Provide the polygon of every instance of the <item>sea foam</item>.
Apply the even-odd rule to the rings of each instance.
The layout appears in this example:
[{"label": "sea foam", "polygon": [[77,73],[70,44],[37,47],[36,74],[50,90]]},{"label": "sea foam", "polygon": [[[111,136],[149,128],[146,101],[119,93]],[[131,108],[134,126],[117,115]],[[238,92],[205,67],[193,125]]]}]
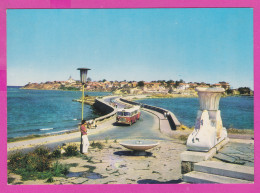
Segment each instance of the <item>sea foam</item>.
[{"label": "sea foam", "polygon": [[39,129],[43,131],[48,130],[53,130],[53,128],[41,128],[43,129]]},{"label": "sea foam", "polygon": [[54,132],[48,133],[45,134],[54,134],[63,133],[71,130],[63,130],[61,131]]}]

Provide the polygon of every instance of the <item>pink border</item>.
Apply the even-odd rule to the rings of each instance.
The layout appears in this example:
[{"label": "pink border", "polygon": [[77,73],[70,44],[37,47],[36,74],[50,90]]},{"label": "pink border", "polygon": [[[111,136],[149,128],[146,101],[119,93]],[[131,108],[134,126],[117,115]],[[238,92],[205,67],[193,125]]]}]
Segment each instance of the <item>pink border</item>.
[{"label": "pink border", "polygon": [[[22,191],[27,193],[42,192],[50,192],[55,191],[56,193],[73,192],[125,192],[123,193],[132,192],[209,192],[259,192],[259,160],[258,156],[260,155],[259,148],[260,142],[255,140],[255,183],[248,185],[216,185],[190,184],[186,185],[182,184],[152,185],[7,185],[7,151],[7,120],[6,75],[6,9],[39,8],[122,8],[185,8],[208,7],[247,7],[254,8],[254,56],[255,98],[258,99],[260,87],[257,83],[260,79],[257,75],[260,71],[260,67],[257,65],[260,59],[258,42],[260,42],[259,29],[260,31],[260,1],[258,0],[184,0],[123,0],[119,1],[115,0],[34,0],[0,0],[0,83],[0,130],[1,128],[0,143],[1,152],[0,161],[0,180],[1,192],[17,192]],[[259,126],[259,121],[256,116],[260,111],[259,101],[255,99],[255,128]],[[259,131],[255,129],[255,139],[259,138]]]}]

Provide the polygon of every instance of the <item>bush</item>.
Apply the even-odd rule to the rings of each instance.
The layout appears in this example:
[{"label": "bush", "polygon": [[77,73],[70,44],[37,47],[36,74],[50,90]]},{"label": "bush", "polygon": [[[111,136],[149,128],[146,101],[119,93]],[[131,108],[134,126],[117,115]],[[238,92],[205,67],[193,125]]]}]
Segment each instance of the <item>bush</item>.
[{"label": "bush", "polygon": [[47,147],[43,146],[39,146],[35,148],[34,153],[35,153],[40,156],[48,156],[50,153],[50,151]]},{"label": "bush", "polygon": [[180,134],[179,139],[183,141],[187,141],[188,137],[188,135],[181,135]]},{"label": "bush", "polygon": [[54,181],[53,177],[49,177],[46,182],[49,183],[55,182]]},{"label": "bush", "polygon": [[47,157],[45,156],[39,155],[36,153],[29,153],[25,156],[24,160],[25,159],[27,164],[26,164],[25,168],[30,171],[35,171],[42,172],[47,170],[50,169],[51,164],[51,160]]},{"label": "bush", "polygon": [[64,149],[65,151],[65,155],[68,156],[74,156],[78,155],[78,150],[76,149],[78,149],[76,145],[74,144],[68,146]]},{"label": "bush", "polygon": [[54,158],[60,158],[61,156],[61,150],[59,149],[54,150],[51,154],[51,157]]},{"label": "bush", "polygon": [[58,162],[54,163],[51,169],[52,172],[54,176],[61,176],[65,175],[69,173],[69,167],[66,165],[64,165]]},{"label": "bush", "polygon": [[[16,152],[12,154],[8,157],[9,161],[8,163],[8,167],[11,171],[12,172],[16,174],[21,175],[23,181],[24,180],[45,179],[49,179],[46,181],[50,183],[53,182],[53,177],[56,176],[63,176],[69,173],[69,167],[68,165],[64,165],[58,162],[51,164],[51,157],[53,156],[49,156],[49,151],[47,148],[43,147],[38,147],[32,152],[25,154],[24,154],[20,152]],[[56,149],[52,155],[55,156],[59,156],[60,150],[56,151]],[[71,150],[70,145],[67,149]]]},{"label": "bush", "polygon": [[21,168],[25,166],[27,164],[23,162],[25,161],[24,158],[24,154],[22,152],[18,151],[14,153],[9,156],[9,160],[8,167],[10,170],[16,170],[17,168]]},{"label": "bush", "polygon": [[13,171],[17,171],[21,169],[25,169],[29,171],[37,171],[41,172],[49,169],[51,164],[49,159],[47,158],[49,157],[40,156],[35,153],[29,153],[25,155],[22,154],[18,152],[10,156],[9,160],[11,161],[8,164],[9,169]]}]

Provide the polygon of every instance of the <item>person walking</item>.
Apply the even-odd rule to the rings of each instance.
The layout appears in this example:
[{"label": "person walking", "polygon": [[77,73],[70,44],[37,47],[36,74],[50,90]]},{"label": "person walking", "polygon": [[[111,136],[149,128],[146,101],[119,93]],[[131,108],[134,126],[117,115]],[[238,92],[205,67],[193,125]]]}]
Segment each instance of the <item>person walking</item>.
[{"label": "person walking", "polygon": [[80,126],[82,141],[82,152],[80,153],[87,154],[89,145],[90,145],[89,142],[87,134],[87,130],[86,125],[87,124],[86,120],[82,120],[81,127]]}]

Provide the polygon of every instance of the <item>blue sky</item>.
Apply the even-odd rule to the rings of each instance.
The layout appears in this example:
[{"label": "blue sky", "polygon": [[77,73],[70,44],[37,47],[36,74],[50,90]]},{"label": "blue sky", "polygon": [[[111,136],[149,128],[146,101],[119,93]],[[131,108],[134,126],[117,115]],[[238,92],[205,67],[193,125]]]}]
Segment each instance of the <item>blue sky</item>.
[{"label": "blue sky", "polygon": [[24,85],[30,82],[41,82],[59,80],[66,80],[71,76],[75,79],[79,79],[78,67],[92,68],[88,75],[93,80],[105,79],[110,80],[143,80],[147,81],[158,80],[177,80],[182,79],[188,82],[199,82],[216,83],[220,81],[228,81],[233,88],[247,86],[253,89],[253,8],[236,8],[173,9],[52,9],[19,9],[7,10],[7,85]]}]

